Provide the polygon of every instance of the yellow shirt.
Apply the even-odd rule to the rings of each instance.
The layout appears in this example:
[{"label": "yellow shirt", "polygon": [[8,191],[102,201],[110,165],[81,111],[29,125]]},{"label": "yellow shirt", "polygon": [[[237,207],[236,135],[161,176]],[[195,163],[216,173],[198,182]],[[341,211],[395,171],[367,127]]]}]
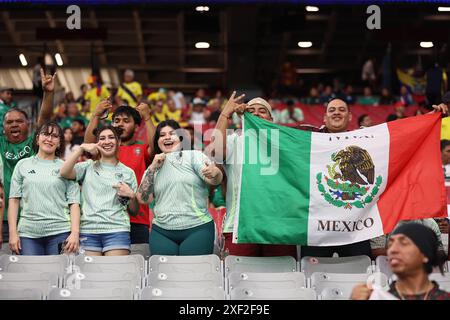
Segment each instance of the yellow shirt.
[{"label": "yellow shirt", "polygon": [[90,113],[92,113],[101,100],[108,98],[110,95],[110,93],[104,84],[101,87],[101,91],[99,96],[97,96],[97,88],[95,87],[87,91],[84,97],[84,99],[89,101],[90,103]]},{"label": "yellow shirt", "polygon": [[178,109],[173,112],[170,112],[168,109],[166,112],[167,118],[169,119],[176,120],[174,121],[180,122],[181,118],[181,111],[182,110]]},{"label": "yellow shirt", "polygon": [[[132,82],[130,83],[122,83],[122,86],[123,85],[133,93],[136,98],[138,98],[143,94],[141,85],[137,82]],[[117,94],[117,96],[123,100],[124,100],[128,101],[128,105],[133,107],[137,107],[137,103],[120,85]]]},{"label": "yellow shirt", "polygon": [[161,122],[167,120],[166,115],[163,111],[159,113],[155,112],[151,115],[151,119],[155,127]]},{"label": "yellow shirt", "polygon": [[443,139],[450,140],[450,117],[444,117],[446,118],[442,118],[441,131],[441,139]]}]

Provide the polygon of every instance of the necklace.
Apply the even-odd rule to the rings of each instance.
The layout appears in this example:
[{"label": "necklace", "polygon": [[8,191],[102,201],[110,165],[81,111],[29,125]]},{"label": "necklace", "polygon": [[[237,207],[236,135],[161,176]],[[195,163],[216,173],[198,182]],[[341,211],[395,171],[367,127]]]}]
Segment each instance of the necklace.
[{"label": "necklace", "polygon": [[[405,297],[398,288],[398,284],[396,282],[395,284],[395,288],[400,298],[400,300],[408,300]],[[432,290],[434,287],[434,285],[432,285],[425,293],[423,299],[421,300],[428,300],[429,295]]]}]

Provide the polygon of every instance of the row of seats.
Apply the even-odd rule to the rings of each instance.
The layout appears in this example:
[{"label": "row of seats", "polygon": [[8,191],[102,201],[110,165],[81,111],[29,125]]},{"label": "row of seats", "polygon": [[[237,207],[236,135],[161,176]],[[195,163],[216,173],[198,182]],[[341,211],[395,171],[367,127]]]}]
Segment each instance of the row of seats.
[{"label": "row of seats", "polygon": [[[373,273],[385,267],[380,264],[373,266],[368,256],[333,258],[323,258],[305,257],[298,268],[296,261],[291,257],[273,257],[267,258],[228,256],[223,264],[216,255],[194,256],[152,256],[147,262],[141,255],[135,255],[116,257],[69,256],[65,255],[53,256],[18,256],[2,255],[0,259],[0,298],[17,298],[19,293],[7,295],[8,289],[21,290],[25,298],[33,297],[37,288],[42,299],[79,299],[87,289],[90,294],[84,295],[85,299],[101,298],[106,299],[126,298],[131,299],[290,299],[348,299],[352,288],[357,283],[367,281],[369,277],[381,286],[386,288],[389,278],[383,273]],[[450,290],[450,275],[431,274],[433,278]]]}]

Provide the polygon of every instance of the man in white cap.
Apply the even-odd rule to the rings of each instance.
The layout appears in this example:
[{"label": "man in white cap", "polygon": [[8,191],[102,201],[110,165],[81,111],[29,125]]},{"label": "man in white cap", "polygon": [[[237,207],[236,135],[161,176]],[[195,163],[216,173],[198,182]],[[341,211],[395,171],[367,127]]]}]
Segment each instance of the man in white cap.
[{"label": "man in white cap", "polygon": [[212,153],[215,159],[220,162],[224,160],[224,168],[227,178],[226,206],[227,210],[223,227],[224,246],[223,251],[231,255],[246,256],[292,256],[296,259],[296,246],[288,245],[237,244],[232,243],[233,227],[237,197],[236,186],[239,182],[241,172],[239,168],[242,161],[242,153],[238,152],[242,146],[244,138],[240,131],[236,131],[232,134],[227,136],[226,131],[229,125],[229,121],[234,113],[242,114],[245,111],[267,121],[273,122],[272,113],[272,108],[268,102],[262,98],[255,98],[251,100],[246,104],[241,102],[245,95],[236,96],[236,92],[233,92],[221,113],[215,127],[216,131],[213,136],[212,147]]}]

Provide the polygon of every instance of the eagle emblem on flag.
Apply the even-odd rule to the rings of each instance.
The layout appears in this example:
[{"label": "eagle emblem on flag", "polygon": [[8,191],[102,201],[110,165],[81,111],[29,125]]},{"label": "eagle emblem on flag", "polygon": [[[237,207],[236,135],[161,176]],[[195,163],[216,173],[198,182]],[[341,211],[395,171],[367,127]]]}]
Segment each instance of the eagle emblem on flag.
[{"label": "eagle emblem on flag", "polygon": [[375,177],[375,166],[368,151],[358,146],[348,146],[331,155],[332,164],[327,165],[327,174],[321,172],[316,175],[318,189],[327,202],[337,207],[343,207],[344,209],[363,208],[372,201],[378,192],[382,182],[382,176]]}]

